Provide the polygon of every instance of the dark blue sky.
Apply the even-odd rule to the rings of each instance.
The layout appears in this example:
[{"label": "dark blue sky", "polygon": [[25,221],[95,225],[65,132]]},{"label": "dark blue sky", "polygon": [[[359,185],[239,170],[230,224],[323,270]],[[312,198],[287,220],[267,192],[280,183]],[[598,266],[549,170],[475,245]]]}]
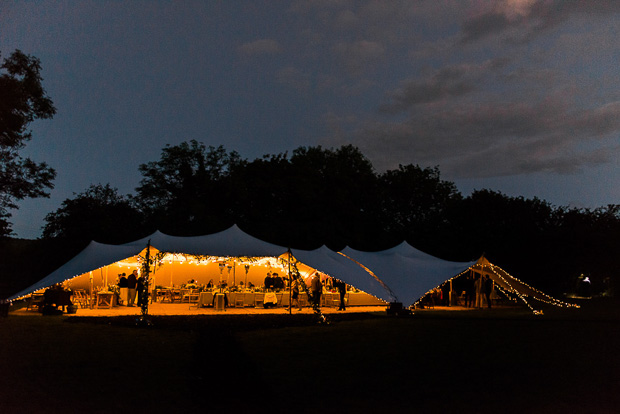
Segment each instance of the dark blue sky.
[{"label": "dark blue sky", "polygon": [[141,179],[137,165],[158,159],[163,146],[193,139],[216,146],[221,144],[249,159],[311,145],[334,147],[349,143],[358,146],[379,171],[410,163],[440,168],[444,179],[455,181],[465,196],[474,189],[491,188],[513,196],[540,197],[556,205],[593,207],[620,202],[620,47],[620,1],[592,1],[583,2],[538,0],[474,1],[209,1],[100,1],[0,2],[0,50],[5,58],[16,48],[42,59],[44,85],[59,111],[54,119],[33,124],[33,139],[23,154],[52,165],[58,173],[51,199],[24,200],[13,214],[14,229],[20,237],[38,237],[46,214],[59,208],[62,201],[96,183],[109,183],[123,194],[132,192]]}]

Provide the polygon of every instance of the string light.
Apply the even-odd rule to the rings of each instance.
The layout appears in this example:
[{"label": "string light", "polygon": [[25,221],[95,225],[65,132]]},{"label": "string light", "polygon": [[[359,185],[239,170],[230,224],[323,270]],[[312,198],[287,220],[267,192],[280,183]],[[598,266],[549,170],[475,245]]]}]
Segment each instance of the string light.
[{"label": "string light", "polygon": [[[510,278],[515,282],[524,286],[536,294],[542,296],[543,298],[531,295],[531,298],[554,306],[572,308],[580,308],[578,304],[573,304],[561,301],[550,296],[511,275],[500,267],[488,262],[488,264],[478,263],[474,265],[446,281],[442,285],[459,277],[470,271],[478,270],[481,274],[488,268],[495,275],[504,282],[510,292],[503,288],[496,282],[495,287],[503,294],[512,300],[509,294],[514,294],[536,315],[543,315],[543,311],[539,309],[535,309],[526,299],[530,295],[523,294],[510,283],[506,278]],[[429,294],[439,286],[429,290],[411,306],[415,307],[421,302],[423,298]]]},{"label": "string light", "polygon": [[397,301],[398,300],[396,296],[393,292],[377,275],[364,265],[361,263],[341,252],[337,253],[347,258],[357,264],[361,267],[373,277],[388,293],[390,297],[393,301]]}]

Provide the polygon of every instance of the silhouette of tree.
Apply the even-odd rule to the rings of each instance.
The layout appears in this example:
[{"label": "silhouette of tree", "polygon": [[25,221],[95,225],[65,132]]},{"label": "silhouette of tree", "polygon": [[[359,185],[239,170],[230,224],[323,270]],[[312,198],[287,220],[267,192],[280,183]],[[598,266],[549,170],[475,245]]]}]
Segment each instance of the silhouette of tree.
[{"label": "silhouette of tree", "polygon": [[232,176],[234,219],[246,229],[252,230],[255,235],[276,243],[300,248],[316,248],[323,244],[336,248],[341,248],[348,244],[362,246],[373,240],[380,227],[377,220],[378,205],[376,177],[370,161],[354,146],[344,146],[337,149],[325,149],[318,146],[296,148],[290,158],[286,154],[268,155],[248,163],[235,170]]},{"label": "silhouette of tree", "polygon": [[573,288],[570,282],[574,280],[581,274],[587,275],[591,281],[595,292],[600,291],[606,288],[605,284],[612,283],[617,288],[620,284],[618,279],[616,255],[612,252],[620,251],[620,205],[610,205],[594,209],[560,207],[554,213],[555,225],[551,233],[553,245],[556,246],[555,254],[549,258],[555,267],[555,271],[562,274],[564,281],[569,283],[566,287],[568,291]]},{"label": "silhouette of tree", "polygon": [[104,243],[122,243],[137,239],[144,234],[141,212],[133,206],[130,197],[119,195],[117,189],[111,188],[109,184],[103,185],[92,185],[85,191],[75,195],[74,199],[66,199],[58,210],[47,215],[45,219],[46,223],[43,232],[43,238],[56,238],[71,239],[77,242],[86,242],[93,240]]},{"label": "silhouette of tree", "polygon": [[381,199],[383,211],[386,218],[385,229],[389,232],[398,236],[401,240],[406,239],[409,243],[429,252],[442,252],[445,248],[446,238],[450,236],[448,232],[447,211],[455,206],[462,198],[454,183],[441,179],[439,168],[422,168],[417,165],[399,165],[398,169],[387,171],[379,178],[383,192]]},{"label": "silhouette of tree", "polygon": [[222,229],[231,223],[227,219],[230,213],[230,205],[226,199],[227,189],[231,167],[244,163],[236,152],[226,152],[223,146],[208,148],[203,144],[194,140],[174,146],[167,146],[162,150],[161,160],[139,165],[143,178],[137,190],[136,202],[144,213],[152,230],[159,229],[169,234],[190,235],[202,234]]},{"label": "silhouette of tree", "polygon": [[20,157],[19,152],[32,137],[32,133],[27,129],[29,124],[35,120],[52,118],[56,111],[51,100],[46,94],[42,86],[41,65],[38,59],[16,50],[5,60],[0,68],[4,73],[0,74],[0,237],[12,234],[9,209],[18,209],[17,201],[27,198],[50,197],[46,189],[52,189],[56,172],[45,163],[36,163],[30,159]]}]

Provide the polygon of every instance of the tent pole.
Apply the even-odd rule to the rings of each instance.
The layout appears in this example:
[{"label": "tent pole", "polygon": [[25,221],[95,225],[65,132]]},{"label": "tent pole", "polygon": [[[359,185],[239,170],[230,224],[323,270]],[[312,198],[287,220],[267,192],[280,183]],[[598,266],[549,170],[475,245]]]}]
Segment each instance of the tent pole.
[{"label": "tent pole", "polygon": [[141,293],[142,303],[140,304],[143,319],[148,315],[148,296],[149,288],[150,260],[150,238],[147,243],[146,250],[145,261],[143,265],[142,275],[144,282]]},{"label": "tent pole", "polygon": [[289,315],[292,315],[292,293],[293,283],[291,275],[291,259],[292,255],[290,247],[288,249],[288,270],[289,290]]}]

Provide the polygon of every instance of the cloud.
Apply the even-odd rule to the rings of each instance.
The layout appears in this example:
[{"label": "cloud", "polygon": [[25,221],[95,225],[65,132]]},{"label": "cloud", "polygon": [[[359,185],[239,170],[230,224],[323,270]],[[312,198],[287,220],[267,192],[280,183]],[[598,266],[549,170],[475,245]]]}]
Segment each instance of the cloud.
[{"label": "cloud", "polygon": [[[443,172],[459,177],[488,177],[541,172],[567,174],[589,166],[611,162],[620,150],[616,143],[620,129],[619,92],[609,86],[617,83],[614,42],[618,26],[614,14],[620,11],[620,1],[508,0],[487,1],[469,0],[435,0],[416,2],[348,1],[332,2],[318,1],[298,3],[295,12],[308,39],[306,54],[320,60],[320,67],[312,71],[317,93],[326,94],[333,100],[354,95],[359,98],[353,103],[329,106],[330,116],[324,118],[333,135],[322,142],[326,145],[355,144],[372,159],[378,169],[392,168],[401,163],[439,164]],[[366,80],[363,87],[350,89],[356,93],[342,93],[345,85],[358,85],[360,78]]]},{"label": "cloud", "polygon": [[374,163],[377,169],[395,168],[399,163],[418,163],[424,165],[440,165],[442,172],[458,178],[516,175],[543,171],[563,174],[577,171],[585,166],[609,162],[620,156],[620,146],[617,142],[620,128],[620,101],[612,102],[587,110],[577,111],[561,102],[560,96],[537,103],[511,103],[491,102],[484,104],[447,104],[437,108],[432,106],[421,108],[408,116],[405,120],[392,122],[375,120],[348,134],[347,141],[357,145]]},{"label": "cloud", "polygon": [[238,47],[239,52],[243,54],[252,56],[259,55],[272,55],[280,53],[283,50],[280,44],[277,40],[271,39],[259,39],[242,45]]},{"label": "cloud", "polygon": [[361,72],[370,64],[380,59],[383,55],[385,50],[382,44],[376,41],[360,40],[361,41],[349,42],[339,42],[332,46],[332,52],[350,74],[355,74]]},{"label": "cloud", "polygon": [[576,16],[600,15],[605,16],[620,13],[620,2],[612,0],[568,1],[562,0],[503,0],[505,1],[490,2],[481,12],[466,19],[462,24],[461,43],[469,43],[495,36],[506,36],[509,41],[523,42],[543,33]]},{"label": "cloud", "polygon": [[301,92],[305,92],[310,90],[311,84],[311,79],[310,75],[295,67],[291,66],[287,66],[279,71],[276,75],[276,79],[278,83],[291,87]]},{"label": "cloud", "polygon": [[395,114],[406,110],[417,105],[430,103],[448,98],[462,96],[477,90],[480,82],[507,64],[509,60],[501,58],[487,61],[479,65],[463,64],[447,66],[438,70],[429,78],[420,80],[411,80],[404,82],[400,88],[388,93],[388,102],[379,106],[382,112]]}]

